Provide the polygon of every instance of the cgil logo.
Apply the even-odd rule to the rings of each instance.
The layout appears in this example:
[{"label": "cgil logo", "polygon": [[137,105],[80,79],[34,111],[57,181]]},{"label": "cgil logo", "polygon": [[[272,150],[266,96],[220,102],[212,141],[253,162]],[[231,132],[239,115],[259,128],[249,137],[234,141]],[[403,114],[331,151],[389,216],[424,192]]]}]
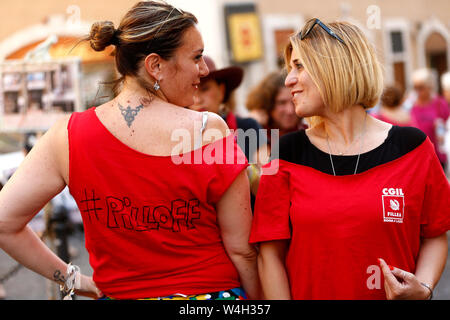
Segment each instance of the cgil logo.
[{"label": "cgil logo", "polygon": [[395,211],[398,211],[400,207],[399,201],[395,200],[390,200],[390,208]]},{"label": "cgil logo", "polygon": [[403,223],[404,217],[404,209],[405,205],[404,194],[402,188],[383,188],[382,191],[383,218],[383,222],[388,222]]},{"label": "cgil logo", "polygon": [[402,188],[384,188],[382,191],[383,195],[400,196],[404,196],[404,194]]}]

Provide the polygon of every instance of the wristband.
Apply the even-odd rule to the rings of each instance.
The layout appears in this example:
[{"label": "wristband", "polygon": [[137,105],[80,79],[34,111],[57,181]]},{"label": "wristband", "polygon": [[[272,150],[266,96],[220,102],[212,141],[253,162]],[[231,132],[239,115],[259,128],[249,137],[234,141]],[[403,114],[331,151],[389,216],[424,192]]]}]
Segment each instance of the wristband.
[{"label": "wristband", "polygon": [[433,297],[433,290],[430,285],[429,285],[425,283],[421,282],[421,285],[425,287],[430,291],[430,295],[428,299],[429,300],[431,300]]},{"label": "wristband", "polygon": [[60,289],[63,294],[63,300],[72,300],[72,295],[74,294],[74,290],[76,289],[80,289],[81,287],[81,277],[80,268],[77,266],[70,263],[69,264],[67,268],[67,274],[66,279],[64,285],[60,285]]}]

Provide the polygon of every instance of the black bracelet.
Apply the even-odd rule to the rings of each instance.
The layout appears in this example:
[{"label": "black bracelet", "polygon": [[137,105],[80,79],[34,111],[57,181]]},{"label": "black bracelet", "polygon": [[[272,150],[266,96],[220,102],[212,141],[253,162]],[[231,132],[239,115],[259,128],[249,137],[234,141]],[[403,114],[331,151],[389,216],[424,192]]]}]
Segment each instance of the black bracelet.
[{"label": "black bracelet", "polygon": [[433,297],[433,291],[430,285],[429,285],[425,283],[421,282],[421,285],[425,287],[430,291],[430,295],[428,299],[429,300],[431,300]]}]

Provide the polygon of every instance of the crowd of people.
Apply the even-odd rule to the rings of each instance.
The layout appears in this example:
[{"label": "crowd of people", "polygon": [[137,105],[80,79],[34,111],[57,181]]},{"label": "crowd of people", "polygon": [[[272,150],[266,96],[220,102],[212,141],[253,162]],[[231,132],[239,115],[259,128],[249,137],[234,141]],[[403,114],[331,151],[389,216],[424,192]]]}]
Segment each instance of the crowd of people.
[{"label": "crowd of people", "polygon": [[[291,38],[285,50],[285,69],[268,75],[246,96],[247,118],[236,115],[234,93],[245,75],[239,65],[218,69],[211,57],[206,55],[195,15],[161,1],[141,1],[129,10],[117,28],[109,21],[95,23],[88,38],[93,50],[100,51],[111,45],[115,46],[115,63],[121,78],[116,81],[117,96],[105,104],[74,114],[56,124],[41,138],[0,193],[0,248],[26,267],[60,284],[67,298],[74,293],[98,299],[176,299],[199,300],[222,299],[430,299],[444,269],[448,250],[446,232],[450,227],[450,186],[444,171],[447,165],[445,150],[450,101],[436,95],[431,71],[419,70],[413,77],[415,96],[412,109],[404,107],[404,94],[398,86],[385,87],[381,65],[372,46],[359,28],[348,22],[324,23],[318,19],[311,19]],[[94,273],[92,277],[84,275],[77,267],[63,261],[45,246],[27,225],[40,209],[67,186],[78,205],[83,221],[86,246]],[[449,77],[445,74],[442,84],[446,98],[450,97]],[[182,133],[182,153],[173,132]]]},{"label": "crowd of people", "polygon": [[[403,91],[398,85],[387,86],[383,93],[379,110],[373,115],[383,121],[400,126],[412,126],[418,128],[426,134],[434,145],[436,153],[444,169],[448,169],[448,161],[450,154],[450,149],[448,146],[450,142],[450,123],[449,119],[450,111],[450,72],[444,73],[438,80],[431,69],[423,68],[415,71],[412,76],[413,90],[407,98]],[[442,95],[438,93],[437,80],[441,81]]]}]

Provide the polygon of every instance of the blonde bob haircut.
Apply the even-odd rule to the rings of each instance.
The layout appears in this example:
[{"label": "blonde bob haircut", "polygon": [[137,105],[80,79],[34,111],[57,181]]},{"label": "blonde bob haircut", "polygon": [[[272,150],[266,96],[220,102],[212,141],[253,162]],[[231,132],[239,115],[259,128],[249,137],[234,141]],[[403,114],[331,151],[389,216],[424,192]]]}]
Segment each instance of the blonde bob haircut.
[{"label": "blonde bob haircut", "polygon": [[[367,109],[374,107],[377,103],[383,91],[383,79],[382,68],[374,49],[362,31],[355,25],[345,22],[334,22],[326,25],[345,42],[343,43],[334,38],[317,24],[304,39],[300,39],[299,33],[291,36],[290,42],[285,49],[285,61],[288,71],[292,70],[290,62],[293,49],[297,53],[304,68],[308,73],[318,89],[326,107],[336,113],[354,105],[360,105]],[[321,117],[313,117],[307,120],[313,126],[321,122]],[[308,28],[312,20],[306,23],[304,30]]]}]

